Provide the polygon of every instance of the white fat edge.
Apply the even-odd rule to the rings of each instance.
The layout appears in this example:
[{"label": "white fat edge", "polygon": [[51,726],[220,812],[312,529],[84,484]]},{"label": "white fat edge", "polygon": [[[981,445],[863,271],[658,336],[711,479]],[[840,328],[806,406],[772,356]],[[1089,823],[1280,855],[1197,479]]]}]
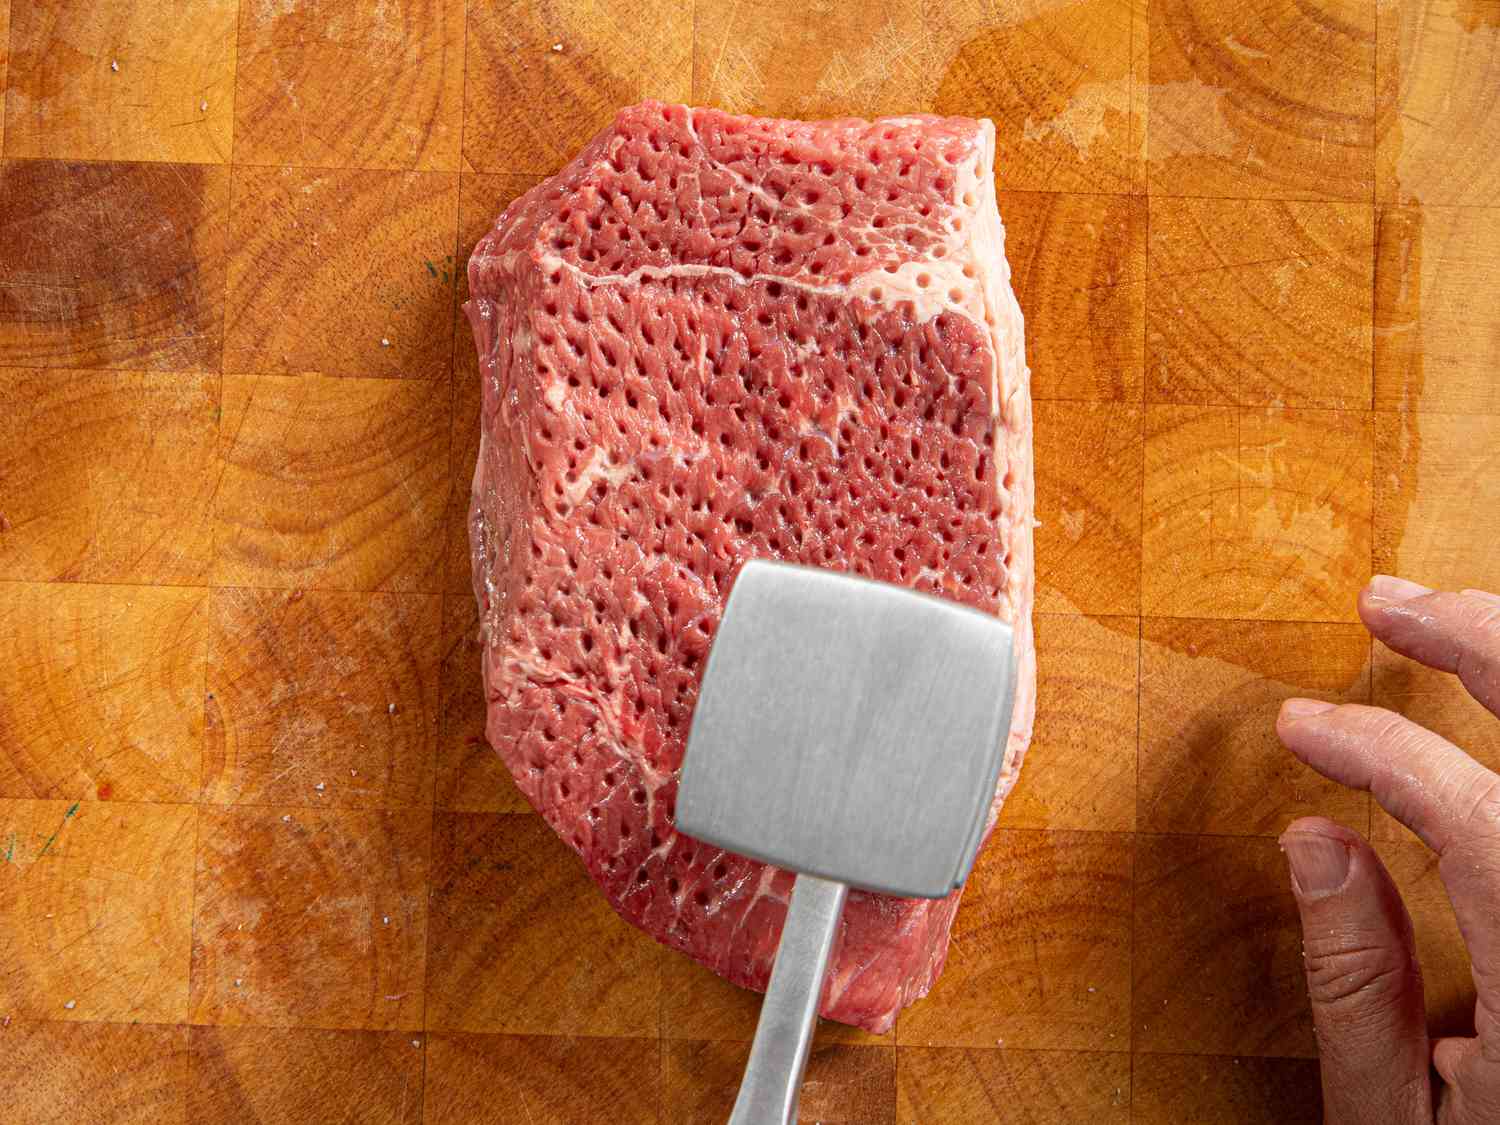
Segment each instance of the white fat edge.
[{"label": "white fat edge", "polygon": [[[954,200],[961,202],[965,192],[973,192],[976,203],[969,211],[969,238],[967,251],[982,288],[985,313],[984,322],[993,350],[992,397],[995,435],[994,464],[998,473],[1002,464],[1008,464],[1005,442],[1028,393],[1029,375],[1025,362],[1023,317],[1010,283],[1011,271],[1004,253],[1005,236],[995,192],[993,169],[995,138],[993,122],[981,119],[980,150],[973,164],[961,165]],[[1030,535],[1031,511],[1008,511],[1005,516],[1016,522],[1020,534]],[[1002,379],[1013,373],[1015,382],[1002,385]],[[1012,603],[1011,614],[1013,619],[1018,607]]]}]

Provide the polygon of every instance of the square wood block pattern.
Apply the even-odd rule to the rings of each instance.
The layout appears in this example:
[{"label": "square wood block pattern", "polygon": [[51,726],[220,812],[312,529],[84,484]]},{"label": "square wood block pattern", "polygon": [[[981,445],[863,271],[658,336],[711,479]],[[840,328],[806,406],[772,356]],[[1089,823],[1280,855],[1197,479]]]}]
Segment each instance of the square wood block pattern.
[{"label": "square wood block pattern", "polygon": [[721,1122],[749,1046],[759,999],[650,941],[615,916],[488,747],[465,527],[480,389],[463,303],[467,255],[506,203],[563,164],[624,105],[647,96],[779,116],[963,114],[995,121],[999,198],[1036,401],[1038,718],[1029,760],[968,885],[941,979],[884,1037],[825,1022],[818,1028],[801,1119],[850,1124],[1312,1125],[1321,1114],[1295,916],[1276,832],[1315,812],[1371,834],[1411,906],[1434,1028],[1461,1034],[1473,1014],[1468,962],[1431,855],[1378,807],[1296,765],[1270,726],[1288,694],[1401,709],[1500,768],[1500,728],[1454,683],[1370,642],[1353,609],[1371,572],[1500,591],[1500,206],[1500,9],[1493,0],[1113,0],[735,2],[384,0],[0,0],[0,945],[0,1086],[17,1121],[586,1125]]}]

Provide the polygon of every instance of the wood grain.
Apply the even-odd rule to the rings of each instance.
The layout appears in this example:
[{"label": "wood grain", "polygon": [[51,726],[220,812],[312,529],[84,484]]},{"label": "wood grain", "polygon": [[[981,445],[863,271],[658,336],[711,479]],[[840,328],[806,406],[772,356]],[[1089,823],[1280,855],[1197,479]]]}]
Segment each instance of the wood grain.
[{"label": "wood grain", "polygon": [[11,674],[0,688],[0,1086],[15,1120],[235,1123],[721,1121],[760,1003],[618,920],[487,748],[466,539],[480,384],[462,303],[468,251],[513,197],[567,161],[623,105],[650,96],[778,115],[950,113],[995,119],[999,195],[1037,405],[1039,717],[1030,759],[966,897],[944,977],[884,1038],[833,1024],[820,1027],[804,1119],[855,1122],[1313,1122],[1318,1077],[1284,862],[1268,834],[1302,810],[1368,829],[1412,907],[1435,1027],[1462,1031],[1473,1014],[1468,961],[1430,853],[1366,800],[1298,770],[1270,736],[1270,713],[1285,693],[1394,706],[1500,767],[1498,729],[1456,683],[1368,643],[1352,609],[1372,568],[1448,587],[1500,586],[1497,337],[1500,11],[1494,0],[869,0],[704,0],[670,9],[615,0],[210,0],[186,7],[157,0],[0,0],[0,654]]},{"label": "wood grain", "polygon": [[0,583],[0,654],[8,673],[0,682],[0,796],[88,801],[195,801],[200,777],[203,730],[203,688],[208,648],[207,594],[201,590]]},{"label": "wood grain", "polygon": [[978,859],[953,930],[946,968],[928,998],[902,1013],[897,1040],[903,1046],[1062,1048],[1081,1050],[1123,1049],[1130,1044],[1130,913],[1132,850],[1129,837],[1098,833],[997,830]]},{"label": "wood grain", "polygon": [[1300,928],[1285,863],[1275,839],[1142,835],[1138,837],[1134,909],[1133,1047],[1136,1052],[1291,1057],[1313,1057],[1316,1049],[1307,1001]]},{"label": "wood grain", "polygon": [[243,807],[220,808],[204,805],[200,813],[191,971],[191,1020],[195,1024],[420,1030],[424,1007],[430,814],[426,810],[391,812]]},{"label": "wood grain", "polygon": [[0,164],[0,260],[11,264],[0,292],[0,366],[137,368],[153,370],[217,370],[220,355],[230,177],[227,168],[198,165],[6,161]]},{"label": "wood grain", "polygon": [[[815,1047],[807,1063],[797,1121],[830,1125],[894,1125],[896,1121],[896,1048],[832,1044]],[[658,1121],[663,1125],[720,1125],[731,1111],[749,1052],[748,1043],[666,1040],[662,1042],[662,1106]]]},{"label": "wood grain", "polygon": [[186,6],[166,0],[120,0],[105,8],[88,0],[13,0],[9,84],[5,86],[5,156],[46,157],[80,160],[167,161],[224,164],[230,157],[236,57],[234,35],[236,0],[202,0]]},{"label": "wood grain", "polygon": [[219,381],[211,376],[141,372],[54,371],[0,369],[0,479],[6,481],[0,511],[0,577],[40,581],[95,581],[141,584],[189,584],[204,581],[211,556],[210,517]]},{"label": "wood grain", "polygon": [[443,523],[447,505],[448,394],[441,382],[225,376],[215,506],[215,584],[227,585],[437,592],[441,586]]},{"label": "wood grain", "polygon": [[418,1125],[422,1120],[423,1054],[420,1041],[405,1032],[335,1031],[276,1028],[194,1027],[189,1042],[192,1078],[188,1101],[191,1120],[202,1125],[244,1125],[250,1123],[335,1121],[352,1125]]},{"label": "wood grain", "polygon": [[1147,399],[1156,402],[1364,409],[1371,401],[1371,317],[1373,274],[1373,210],[1370,205],[1201,199],[1152,199],[1150,204],[1149,295],[1146,301]]},{"label": "wood grain", "polygon": [[1036,731],[1020,779],[1003,806],[999,823],[1005,827],[1130,832],[1136,827],[1139,619],[1132,617],[1086,617],[1040,614],[1035,617],[1038,674]]},{"label": "wood grain", "polygon": [[442,1033],[428,1038],[423,1121],[428,1125],[509,1125],[520,1120],[533,1125],[592,1125],[606,1109],[609,1120],[620,1125],[656,1125],[660,1073],[658,1043],[644,1040]]},{"label": "wood grain", "polygon": [[188,957],[196,809],[186,805],[0,800],[0,1001],[0,1011],[31,1019],[177,1023],[186,1019],[188,1008]]},{"label": "wood grain", "polygon": [[1076,402],[1039,402],[1034,405],[1034,445],[1036,464],[1036,497],[1037,609],[1046,612],[1114,614],[1137,614],[1140,610],[1141,585],[1142,409],[1136,405]]},{"label": "wood grain", "polygon": [[1324,778],[1285,751],[1274,733],[1280,702],[1294,695],[1336,702],[1369,703],[1370,638],[1362,626],[1297,622],[1250,622],[1147,618],[1142,624],[1138,822],[1143,831],[1224,835],[1276,835],[1297,816],[1328,815],[1363,832],[1369,817],[1369,797]]},{"label": "wood grain", "polygon": [[1375,417],[1375,456],[1374,569],[1378,572],[1402,574],[1429,586],[1448,589],[1475,588],[1500,591],[1500,554],[1493,547],[1500,539],[1500,416],[1467,417],[1443,414],[1380,414]]},{"label": "wood grain", "polygon": [[[0,0],[0,88],[8,89],[8,82],[10,6],[11,0]],[[0,99],[0,153],[4,152],[5,124],[6,113],[3,108],[3,99]]]},{"label": "wood grain", "polygon": [[897,1119],[902,1122],[941,1122],[945,1125],[988,1125],[999,1120],[1011,1125],[1128,1125],[1131,1119],[1132,1085],[1130,1056],[1124,1052],[1114,1053],[901,1047],[898,1051]]},{"label": "wood grain", "polygon": [[692,81],[696,99],[734,112],[799,117],[877,116],[923,109],[945,61],[944,47],[923,20],[920,4],[904,0],[848,6],[830,3],[757,7],[726,0],[701,0],[697,5]]},{"label": "wood grain", "polygon": [[658,1033],[659,961],[666,951],[616,915],[592,885],[580,861],[538,817],[438,812],[435,822],[427,1024],[433,1030],[489,1031],[535,1035],[596,1035],[655,1039]]},{"label": "wood grain", "polygon": [[1373,191],[1375,7],[1364,0],[1255,0],[1226,6],[1214,0],[1154,0],[1150,5],[1149,56],[1148,178],[1151,194],[1256,198],[1369,200]]},{"label": "wood grain", "polygon": [[203,799],[213,802],[339,808],[406,808],[431,806],[434,750],[439,730],[440,596],[227,589],[213,592],[207,739]]},{"label": "wood grain", "polygon": [[1217,1057],[1198,1055],[1141,1055],[1134,1061],[1132,1121],[1140,1125],[1177,1125],[1183,1121],[1199,1125],[1317,1125],[1323,1120],[1319,1068],[1314,1060]]},{"label": "wood grain", "polygon": [[1371,420],[1368,413],[1153,406],[1147,408],[1142,559],[1142,610],[1151,615],[1288,620],[1355,620],[1355,596],[1368,578],[1371,554]]},{"label": "wood grain", "polygon": [[[1005,253],[1012,270],[1012,284],[1024,316],[1027,336],[1026,347],[1033,400],[1069,399],[1140,402],[1143,395],[1147,205],[1142,197],[1001,191],[998,200],[1006,235]],[[1003,169],[997,175],[997,185],[1009,183]]]},{"label": "wood grain", "polygon": [[1500,308],[1490,297],[1500,285],[1500,210],[1410,206],[1382,208],[1379,213],[1375,285],[1374,384],[1375,406],[1383,410],[1417,410],[1469,415],[1500,413]]},{"label": "wood grain", "polygon": [[[997,123],[999,172],[1009,188],[1047,191],[1140,193],[1144,186],[1145,108],[1146,104],[1145,3],[1140,0],[1076,0],[1069,4],[1025,3],[983,18],[969,31],[943,73],[932,105],[936,112],[990,117]],[[955,5],[960,21],[966,6]]]},{"label": "wood grain", "polygon": [[1491,0],[1378,0],[1378,81],[1376,89],[1377,187],[1380,200],[1435,204],[1491,205],[1500,191],[1500,116],[1495,112],[1500,84],[1500,16]]},{"label": "wood grain", "polygon": [[537,4],[509,0],[496,4],[470,1],[467,25],[464,154],[467,166],[479,172],[550,174],[575,155],[589,139],[612,120],[617,109],[649,97],[670,101],[688,101],[692,92],[693,10],[679,5],[656,6],[576,0],[543,0]]},{"label": "wood grain", "polygon": [[26,1114],[24,1120],[38,1122],[69,1122],[75,1125],[187,1125],[191,1120],[186,1102],[189,1077],[188,1028],[157,1025],[19,1023],[0,1029],[0,1080],[7,1092],[8,1109]]},{"label": "wood grain", "polygon": [[452,174],[238,167],[235,176],[226,302],[224,368],[227,372],[380,376],[442,380],[451,371],[454,231],[459,177]]},{"label": "wood grain", "polygon": [[240,4],[237,61],[234,79],[235,157],[238,164],[457,171],[462,120],[464,0],[410,0],[398,6],[372,0],[333,4],[312,0],[294,0],[281,4]]}]

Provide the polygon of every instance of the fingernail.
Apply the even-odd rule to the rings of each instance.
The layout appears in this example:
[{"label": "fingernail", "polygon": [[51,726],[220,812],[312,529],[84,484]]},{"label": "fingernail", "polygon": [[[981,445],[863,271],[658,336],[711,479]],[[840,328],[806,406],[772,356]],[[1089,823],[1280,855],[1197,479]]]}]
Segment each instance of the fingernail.
[{"label": "fingernail", "polygon": [[1292,722],[1322,714],[1334,709],[1337,705],[1332,703],[1318,700],[1299,698],[1292,698],[1284,701],[1280,710],[1280,719],[1287,722]]},{"label": "fingernail", "polygon": [[1465,589],[1460,592],[1465,596],[1476,599],[1492,605],[1500,605],[1500,594],[1498,594],[1476,589]]},{"label": "fingernail", "polygon": [[1306,832],[1296,832],[1285,835],[1281,841],[1288,858],[1295,889],[1303,895],[1325,894],[1338,890],[1347,879],[1350,865],[1349,848],[1343,841]]},{"label": "fingernail", "polygon": [[1385,575],[1374,575],[1369,584],[1370,593],[1375,597],[1394,602],[1399,602],[1432,593],[1431,588],[1397,577]]}]

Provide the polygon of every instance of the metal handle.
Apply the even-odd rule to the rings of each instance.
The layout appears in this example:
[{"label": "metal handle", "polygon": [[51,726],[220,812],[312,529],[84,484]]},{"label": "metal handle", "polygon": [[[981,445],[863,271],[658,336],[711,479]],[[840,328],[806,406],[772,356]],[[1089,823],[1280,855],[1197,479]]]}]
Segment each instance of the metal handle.
[{"label": "metal handle", "polygon": [[821,992],[848,890],[847,885],[800,873],[796,879],[769,984],[761,1010],[753,1045],[729,1125],[791,1125],[796,1121],[801,1082],[810,1049]]}]

